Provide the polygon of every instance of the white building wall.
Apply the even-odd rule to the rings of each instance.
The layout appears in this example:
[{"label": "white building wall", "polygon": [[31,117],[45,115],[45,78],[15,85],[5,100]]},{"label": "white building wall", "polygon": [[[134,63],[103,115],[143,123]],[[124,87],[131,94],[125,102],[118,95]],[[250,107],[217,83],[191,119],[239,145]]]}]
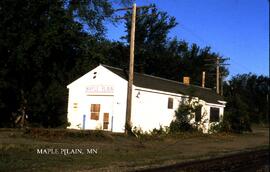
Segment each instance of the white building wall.
[{"label": "white building wall", "polygon": [[115,94],[113,106],[113,132],[124,132],[125,130],[126,112],[126,105],[127,99],[126,101],[127,93],[127,81],[126,81],[121,78],[121,81],[115,80],[116,84]]},{"label": "white building wall", "polygon": [[[125,128],[126,110],[127,86],[127,81],[102,66],[97,67],[69,85],[68,86],[69,90],[68,111],[68,121],[72,124],[67,128],[78,129],[83,129],[83,119],[85,114],[85,129],[103,129],[103,113],[109,113],[109,125],[108,130],[115,132],[124,132]],[[183,95],[166,92],[133,86],[131,121],[133,127],[135,126],[142,129],[144,131],[149,131],[155,128],[169,126],[171,122],[175,117],[175,111],[178,107]],[[210,107],[215,107],[220,109],[220,120],[223,117],[224,105],[211,104],[200,100],[200,104],[202,105],[202,118],[201,127],[204,132],[208,132],[208,130],[212,124],[209,124],[210,114]],[[111,86],[114,90],[109,93],[105,92],[88,94],[85,89],[90,86]],[[100,104],[101,108],[99,120],[90,120],[90,110],[91,104]],[[173,98],[173,109],[168,109],[168,98]],[[77,103],[77,108],[74,108],[74,103]],[[195,122],[195,119],[191,119],[191,123]]]},{"label": "white building wall", "polygon": [[[148,132],[156,128],[158,129],[160,126],[165,127],[170,125],[171,121],[175,119],[175,112],[185,96],[178,94],[143,88],[139,87],[135,87],[133,93],[133,99],[132,116],[131,118],[132,122],[132,126],[142,130]],[[201,121],[197,123],[199,124],[199,128],[201,128],[204,133],[207,133],[212,125],[217,124],[217,122],[210,123],[210,107],[219,108],[220,114],[220,122],[223,117],[224,107],[223,105],[213,104],[207,103],[201,99],[198,104],[202,105],[201,114]],[[168,98],[174,98],[173,105],[173,109],[168,109]],[[189,123],[195,123],[195,113],[193,117]],[[198,99],[193,100],[198,102]]]},{"label": "white building wall", "polygon": [[[133,93],[133,103],[131,120],[132,122],[132,126],[136,126],[138,128],[143,130],[144,131],[148,132],[156,128],[158,129],[160,126],[165,127],[165,126],[169,126],[174,117],[175,110],[178,108],[179,103],[181,99],[180,95],[148,89],[137,87],[135,87]],[[173,109],[168,109],[168,98],[173,98]]]},{"label": "white building wall", "polygon": [[[219,117],[220,121],[222,121],[224,112],[224,105],[220,105],[216,104],[208,103],[204,101],[200,100],[199,103],[201,106],[202,104],[201,115],[201,121],[199,122],[198,123],[200,129],[202,129],[203,133],[207,133],[211,127],[213,125],[215,125],[219,123],[217,122],[210,122],[210,109],[211,107],[218,108],[219,110]],[[191,121],[191,123],[195,123],[195,114],[194,117]]]},{"label": "white building wall", "polygon": [[[127,81],[118,76],[102,66],[98,66],[98,67],[91,71],[68,86],[69,90],[68,111],[68,121],[72,124],[67,128],[78,129],[83,129],[83,117],[85,114],[85,129],[103,129],[103,113],[109,113],[109,125],[108,130],[111,130],[115,132],[123,132],[125,124],[125,115],[126,103]],[[112,93],[95,93],[87,94],[86,88],[90,86],[98,86],[96,87],[105,86],[110,86],[114,89]],[[99,116],[99,120],[90,120],[90,112],[91,104],[100,104],[101,108]],[[77,111],[74,107],[74,103],[77,103]],[[92,77],[97,76],[94,78]]]}]

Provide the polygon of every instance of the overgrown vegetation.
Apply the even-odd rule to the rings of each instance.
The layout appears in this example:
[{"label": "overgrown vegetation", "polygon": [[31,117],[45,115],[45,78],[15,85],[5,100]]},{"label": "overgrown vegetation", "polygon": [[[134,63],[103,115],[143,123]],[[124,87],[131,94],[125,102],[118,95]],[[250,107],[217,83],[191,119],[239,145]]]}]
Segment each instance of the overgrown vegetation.
[{"label": "overgrown vegetation", "polygon": [[201,129],[199,127],[197,122],[195,120],[192,124],[191,121],[191,120],[195,118],[195,114],[201,106],[198,103],[198,102],[191,98],[188,98],[188,100],[184,100],[179,104],[178,108],[175,112],[175,120],[172,121],[169,128],[170,128],[170,133],[185,132],[189,131],[190,132],[197,131],[201,131]]},{"label": "overgrown vegetation", "polygon": [[235,75],[232,79],[225,83],[224,88],[224,95],[228,103],[227,106],[227,111],[229,112],[228,116],[235,116],[235,118],[239,118],[239,122],[248,121],[251,123],[269,123],[269,93],[270,89],[269,85],[270,81],[269,77],[260,75],[260,77],[254,74],[248,73],[250,74]]},{"label": "overgrown vegetation", "polygon": [[237,133],[250,132],[252,131],[251,126],[253,122],[253,124],[264,123],[269,123],[269,116],[268,118],[269,111],[268,101],[269,89],[269,77],[252,75],[253,74],[244,74],[242,75],[238,75],[234,77],[227,83],[225,83],[225,98],[227,102],[223,120],[220,124],[212,127],[213,130],[224,132],[233,132]]},{"label": "overgrown vegetation", "polygon": [[160,125],[160,127],[158,128],[154,128],[153,130],[149,131],[144,131],[140,128],[138,127],[134,127],[132,130],[133,136],[135,136],[140,139],[146,139],[150,138],[161,139],[169,135],[170,134],[169,131],[170,131],[169,127],[164,127]]},{"label": "overgrown vegetation", "polygon": [[251,121],[250,119],[247,105],[241,100],[241,96],[236,94],[237,95],[231,95],[231,97],[229,98],[227,98],[227,105],[226,110],[224,114],[223,121],[219,124],[215,126],[212,127],[213,130],[221,132],[234,132],[239,133],[246,132],[250,132],[252,131],[251,126]]}]

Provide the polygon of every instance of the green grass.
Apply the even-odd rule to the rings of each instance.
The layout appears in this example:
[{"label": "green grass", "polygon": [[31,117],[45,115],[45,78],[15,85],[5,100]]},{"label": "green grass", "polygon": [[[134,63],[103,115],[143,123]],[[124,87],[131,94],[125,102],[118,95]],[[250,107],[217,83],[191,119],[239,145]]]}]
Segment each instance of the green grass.
[{"label": "green grass", "polygon": [[[260,129],[260,133],[244,134],[219,134],[207,135],[196,133],[182,133],[174,135],[155,137],[148,136],[139,138],[99,131],[83,131],[56,129],[42,129],[20,130],[0,130],[0,171],[67,171],[75,171],[97,169],[108,169],[111,171],[123,171],[153,165],[160,165],[176,163],[199,158],[217,156],[232,152],[258,148],[262,148],[268,146],[269,141],[268,134],[268,128]],[[61,149],[65,148],[72,149],[81,149],[94,148],[98,150],[98,154],[88,154],[64,155],[60,154],[56,155],[43,155],[37,154],[37,149],[48,148]]]}]

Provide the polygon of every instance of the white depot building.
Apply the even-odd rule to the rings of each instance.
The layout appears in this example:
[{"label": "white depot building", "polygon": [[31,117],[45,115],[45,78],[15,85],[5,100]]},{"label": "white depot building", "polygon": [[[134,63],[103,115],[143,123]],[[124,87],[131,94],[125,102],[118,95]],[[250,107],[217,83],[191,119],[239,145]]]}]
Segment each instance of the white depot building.
[{"label": "white depot building", "polygon": [[[69,90],[68,107],[68,112],[67,117],[70,124],[69,129],[87,129],[96,130],[94,129],[105,130],[115,132],[125,132],[125,127],[128,74],[125,70],[105,65],[100,65],[84,75],[67,86]],[[184,98],[189,96],[190,89],[192,89],[193,94],[202,106],[195,116],[193,120],[198,122],[202,121],[203,131],[207,132],[211,124],[219,122],[222,119],[225,105],[223,98],[210,89],[192,85],[186,85],[182,83],[166,79],[139,73],[134,73],[134,82],[132,96],[131,125],[134,127],[140,128],[144,131],[149,131],[162,126],[169,126],[174,117],[175,111]]]}]

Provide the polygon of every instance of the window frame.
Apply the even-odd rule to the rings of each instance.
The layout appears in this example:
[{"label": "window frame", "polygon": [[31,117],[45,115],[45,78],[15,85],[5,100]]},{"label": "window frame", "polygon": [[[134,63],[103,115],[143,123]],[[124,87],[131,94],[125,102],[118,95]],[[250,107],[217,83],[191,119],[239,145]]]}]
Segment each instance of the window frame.
[{"label": "window frame", "polygon": [[[195,122],[201,122],[202,118],[202,107],[197,107],[197,109],[195,111]],[[199,119],[198,117],[199,114]],[[199,112],[199,113],[198,114],[198,112]]]},{"label": "window frame", "polygon": [[[209,121],[212,122],[220,122],[220,108],[212,107],[210,107],[210,117]],[[212,114],[215,113],[217,113],[217,117],[216,114]]]},{"label": "window frame", "polygon": [[100,104],[91,104],[90,109],[90,119],[93,120],[99,120],[100,112]]},{"label": "window frame", "polygon": [[168,103],[167,108],[169,109],[173,109],[173,107],[174,99],[172,97],[168,97]]}]

